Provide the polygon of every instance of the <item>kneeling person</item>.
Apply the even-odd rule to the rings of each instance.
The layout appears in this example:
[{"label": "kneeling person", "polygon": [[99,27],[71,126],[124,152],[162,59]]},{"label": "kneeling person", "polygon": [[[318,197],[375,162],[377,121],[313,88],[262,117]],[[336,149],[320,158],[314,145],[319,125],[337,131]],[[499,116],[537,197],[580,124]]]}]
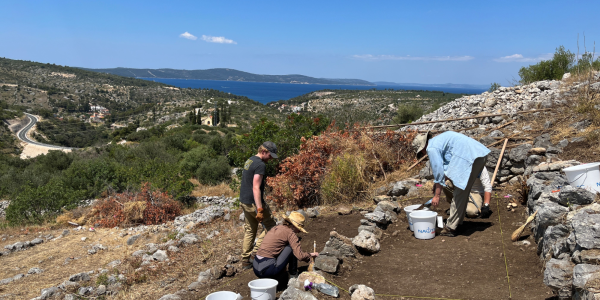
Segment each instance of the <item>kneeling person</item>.
[{"label": "kneeling person", "polygon": [[289,275],[293,276],[297,275],[297,264],[298,260],[309,262],[311,257],[317,257],[319,253],[309,253],[302,251],[299,238],[296,233],[301,232],[307,233],[304,229],[304,223],[305,219],[303,215],[297,212],[292,212],[288,218],[284,217],[284,223],[274,227],[268,231],[256,255],[253,264],[254,273],[260,278],[274,278],[288,266]]}]

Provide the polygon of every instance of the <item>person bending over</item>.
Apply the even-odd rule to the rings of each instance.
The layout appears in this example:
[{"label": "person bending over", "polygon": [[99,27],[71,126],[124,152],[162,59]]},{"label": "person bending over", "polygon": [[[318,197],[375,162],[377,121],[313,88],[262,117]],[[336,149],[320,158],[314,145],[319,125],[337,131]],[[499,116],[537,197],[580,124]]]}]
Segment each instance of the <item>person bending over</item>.
[{"label": "person bending over", "polygon": [[[487,169],[484,167],[481,174],[476,178],[471,189],[466,210],[466,217],[473,218],[479,217],[482,218],[488,218],[492,213],[489,207],[489,205],[491,198],[492,187]],[[443,189],[447,201],[451,204],[453,199],[453,192],[454,188],[452,183],[450,180],[446,180],[446,188]]]},{"label": "person bending over", "polygon": [[418,135],[413,141],[412,146],[418,156],[423,156],[426,152],[429,157],[431,169],[434,177],[434,195],[432,201],[434,207],[439,204],[440,195],[445,184],[445,179],[447,178],[454,184],[453,198],[454,200],[451,205],[450,214],[445,227],[441,232],[440,235],[452,237],[456,235],[456,230],[459,224],[461,224],[465,216],[470,192],[474,182],[484,168],[487,155],[491,152],[485,146],[473,139],[462,134],[450,131],[448,131],[432,138],[429,132],[423,135]]}]

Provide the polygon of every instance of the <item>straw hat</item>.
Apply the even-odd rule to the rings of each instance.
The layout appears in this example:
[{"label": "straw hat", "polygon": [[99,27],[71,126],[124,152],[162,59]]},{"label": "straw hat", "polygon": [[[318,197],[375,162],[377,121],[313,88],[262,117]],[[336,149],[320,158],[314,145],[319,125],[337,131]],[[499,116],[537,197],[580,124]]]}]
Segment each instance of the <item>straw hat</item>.
[{"label": "straw hat", "polygon": [[289,216],[287,217],[284,215],[282,216],[284,220],[288,221],[291,224],[295,227],[302,232],[307,233],[307,231],[303,228],[304,226],[305,217],[300,213],[293,211],[295,212],[291,212]]},{"label": "straw hat", "polygon": [[415,152],[417,154],[424,149],[427,143],[427,141],[430,137],[431,135],[430,131],[426,131],[428,132],[424,134],[420,134],[415,137],[412,143],[412,147]]}]

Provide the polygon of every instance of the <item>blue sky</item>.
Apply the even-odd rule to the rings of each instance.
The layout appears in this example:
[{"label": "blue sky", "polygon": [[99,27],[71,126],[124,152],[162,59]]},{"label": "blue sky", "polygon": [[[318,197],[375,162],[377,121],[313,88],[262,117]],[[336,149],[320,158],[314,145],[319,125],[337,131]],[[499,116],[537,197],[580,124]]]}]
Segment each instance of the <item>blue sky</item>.
[{"label": "blue sky", "polygon": [[488,84],[495,81],[507,86],[512,78],[518,79],[518,68],[549,57],[560,44],[577,53],[577,33],[582,53],[584,32],[588,50],[592,50],[594,41],[600,42],[600,27],[597,22],[600,1],[454,1],[163,1],[4,1],[0,21],[0,57],[94,68],[118,67],[195,69],[230,68],[261,74],[301,74],[315,77],[336,78],[356,78],[374,81],[388,81],[406,83],[455,83]]}]

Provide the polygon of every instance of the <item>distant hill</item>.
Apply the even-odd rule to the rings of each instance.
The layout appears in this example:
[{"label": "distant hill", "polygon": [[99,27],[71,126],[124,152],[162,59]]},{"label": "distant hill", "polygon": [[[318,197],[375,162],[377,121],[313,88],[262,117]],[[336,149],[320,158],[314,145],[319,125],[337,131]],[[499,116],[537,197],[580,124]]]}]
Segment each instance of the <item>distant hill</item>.
[{"label": "distant hill", "polygon": [[366,85],[373,86],[374,84],[365,80],[355,79],[333,79],[317,78],[301,75],[291,74],[293,75],[262,75],[245,72],[233,69],[220,68],[201,70],[154,69],[113,68],[103,69],[90,69],[82,68],[82,69],[96,72],[113,74],[126,77],[145,78],[163,78],[184,79],[207,80],[233,81],[256,82],[284,83],[301,84],[328,84],[351,85]]}]

